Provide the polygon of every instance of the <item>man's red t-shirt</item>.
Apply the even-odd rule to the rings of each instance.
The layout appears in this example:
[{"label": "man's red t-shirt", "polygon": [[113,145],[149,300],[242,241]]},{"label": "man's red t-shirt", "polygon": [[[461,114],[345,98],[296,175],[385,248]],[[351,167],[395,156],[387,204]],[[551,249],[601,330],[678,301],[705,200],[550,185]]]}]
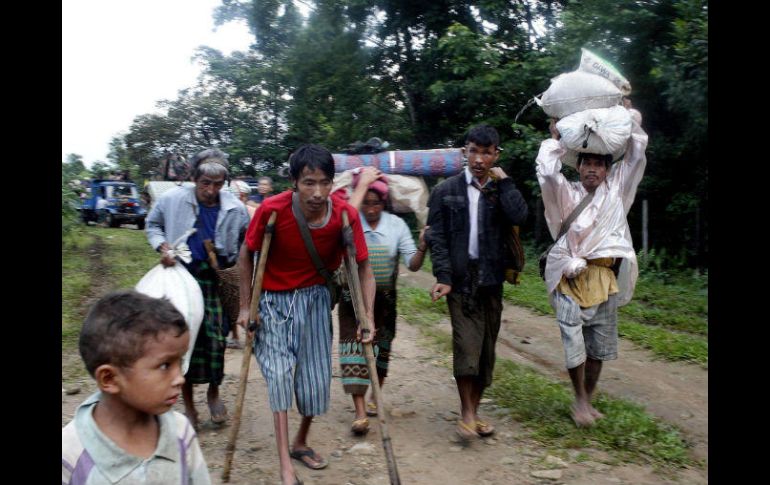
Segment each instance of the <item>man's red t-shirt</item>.
[{"label": "man's red t-shirt", "polygon": [[[245,241],[250,251],[257,251],[261,249],[265,226],[272,211],[278,211],[262,284],[263,289],[271,291],[284,291],[326,283],[325,279],[317,271],[308,252],[300,233],[298,225],[292,211],[292,191],[288,190],[264,200],[253,217],[247,231]],[[356,252],[356,259],[359,263],[368,258],[368,252],[359,217],[358,211],[335,193],[330,196],[332,203],[332,211],[329,221],[322,227],[309,230],[317,252],[324,264],[332,272],[340,266],[344,252],[342,244],[342,209],[347,210],[349,221],[352,227]]]}]

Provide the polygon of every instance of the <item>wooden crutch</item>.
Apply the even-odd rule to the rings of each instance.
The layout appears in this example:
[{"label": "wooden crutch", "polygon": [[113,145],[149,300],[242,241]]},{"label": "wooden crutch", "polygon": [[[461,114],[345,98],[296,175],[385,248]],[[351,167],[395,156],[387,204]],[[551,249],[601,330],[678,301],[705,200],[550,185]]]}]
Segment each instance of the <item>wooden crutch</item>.
[{"label": "wooden crutch", "polygon": [[[222,475],[223,482],[229,482],[231,466],[240,425],[243,407],[252,350],[252,345],[254,332],[247,331],[241,368],[239,385],[236,400],[236,406],[226,450],[225,459]],[[268,219],[259,255],[259,259],[252,288],[252,295],[249,312],[249,328],[255,327],[259,319],[258,308],[266,262],[273,233],[277,212],[273,211]]]},{"label": "wooden crutch", "polygon": [[[351,228],[346,210],[342,210],[343,226],[343,240],[347,249],[345,259],[345,272],[357,321],[362,323],[363,328],[369,331],[370,335],[374,335],[374,325],[367,317],[361,286],[358,274],[358,265],[356,261],[356,251]],[[382,401],[372,342],[363,345],[366,360],[373,394],[378,411],[378,421],[390,479],[391,485],[401,485],[400,480],[390,438],[387,427],[385,412]]]}]

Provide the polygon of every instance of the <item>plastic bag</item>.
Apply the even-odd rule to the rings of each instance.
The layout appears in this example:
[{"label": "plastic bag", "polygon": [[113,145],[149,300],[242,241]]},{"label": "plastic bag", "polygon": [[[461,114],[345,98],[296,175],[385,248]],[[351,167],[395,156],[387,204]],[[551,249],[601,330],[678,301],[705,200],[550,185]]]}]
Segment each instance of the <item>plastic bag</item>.
[{"label": "plastic bag", "polygon": [[632,123],[631,113],[621,105],[610,108],[585,110],[563,118],[556,123],[556,129],[560,132],[562,145],[569,150],[561,159],[563,163],[574,167],[579,153],[612,154],[614,160],[618,160],[625,150],[627,142],[631,135]]},{"label": "plastic bag", "polygon": [[562,118],[587,109],[607,108],[621,104],[622,93],[612,82],[598,75],[580,71],[575,71],[559,75],[552,79],[550,86],[539,99],[535,96],[534,101],[542,107],[545,113],[551,117]]},{"label": "plastic bag", "polygon": [[598,75],[607,79],[615,85],[621,92],[623,96],[628,96],[631,92],[631,86],[628,80],[610,63],[585,48],[581,48],[582,54],[579,69],[577,70]]},{"label": "plastic bag", "polygon": [[[155,298],[167,297],[184,317],[189,328],[190,336],[189,347],[183,358],[182,368],[183,374],[186,374],[189,367],[191,355],[204,314],[204,306],[203,295],[200,287],[195,279],[182,264],[178,264],[165,268],[161,263],[154,267],[142,277],[134,288],[139,292]],[[180,246],[184,245],[180,250],[187,249],[183,242]]]},{"label": "plastic bag", "polygon": [[[429,194],[427,186],[421,177],[391,174],[387,174],[388,184],[388,193],[394,213],[399,213],[414,212],[418,220],[422,225],[426,225],[429,208],[427,206]],[[352,169],[335,175],[333,191],[344,190],[348,200],[352,192]]]}]

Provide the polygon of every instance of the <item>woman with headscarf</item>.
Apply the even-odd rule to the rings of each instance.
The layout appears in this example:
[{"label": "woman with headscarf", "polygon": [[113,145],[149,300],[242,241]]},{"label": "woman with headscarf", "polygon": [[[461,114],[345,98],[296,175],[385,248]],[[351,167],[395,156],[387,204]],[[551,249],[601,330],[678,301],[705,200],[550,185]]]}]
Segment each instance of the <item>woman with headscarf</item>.
[{"label": "woman with headscarf", "polygon": [[[415,246],[409,227],[401,218],[387,211],[388,201],[388,181],[380,171],[373,167],[365,167],[353,177],[353,190],[349,203],[360,211],[362,226],[369,253],[369,259],[376,281],[376,293],[374,307],[375,328],[374,349],[379,385],[383,385],[387,373],[392,341],[396,333],[396,284],[399,268],[399,255],[411,271],[418,271],[423,264],[426,248],[423,229],[419,236],[419,247]],[[369,375],[349,291],[345,290],[339,304],[339,352],[344,392],[352,395],[355,409],[355,418],[350,429],[354,434],[363,435],[369,431],[369,422],[367,416],[376,416],[378,411],[372,395],[366,403],[365,397],[370,381]]]}]

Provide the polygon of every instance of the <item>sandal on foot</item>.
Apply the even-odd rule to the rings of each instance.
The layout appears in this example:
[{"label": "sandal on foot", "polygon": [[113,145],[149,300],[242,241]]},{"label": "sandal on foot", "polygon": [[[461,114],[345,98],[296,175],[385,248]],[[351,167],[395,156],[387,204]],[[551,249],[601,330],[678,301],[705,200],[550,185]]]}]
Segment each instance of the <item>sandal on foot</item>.
[{"label": "sandal on foot", "polygon": [[355,419],[352,423],[351,430],[354,434],[359,435],[364,435],[368,433],[369,429],[369,422],[368,418],[361,418],[359,419]]},{"label": "sandal on foot", "polygon": [[[319,455],[317,455],[311,447],[303,450],[294,450],[290,451],[290,457],[299,461],[308,468],[315,470],[319,470],[328,467],[328,462]],[[304,458],[309,458],[314,464]]]},{"label": "sandal on foot", "polygon": [[476,432],[475,426],[467,425],[463,420],[458,420],[456,429],[455,430],[456,434],[464,441],[470,441],[478,439],[481,436]]},{"label": "sandal on foot", "polygon": [[492,435],[495,433],[495,429],[492,425],[481,420],[476,420],[475,425],[475,429],[478,435],[482,437],[487,437]]},{"label": "sandal on foot", "polygon": [[378,415],[378,411],[377,406],[374,402],[367,402],[366,407],[366,415],[371,417],[375,417]]}]

